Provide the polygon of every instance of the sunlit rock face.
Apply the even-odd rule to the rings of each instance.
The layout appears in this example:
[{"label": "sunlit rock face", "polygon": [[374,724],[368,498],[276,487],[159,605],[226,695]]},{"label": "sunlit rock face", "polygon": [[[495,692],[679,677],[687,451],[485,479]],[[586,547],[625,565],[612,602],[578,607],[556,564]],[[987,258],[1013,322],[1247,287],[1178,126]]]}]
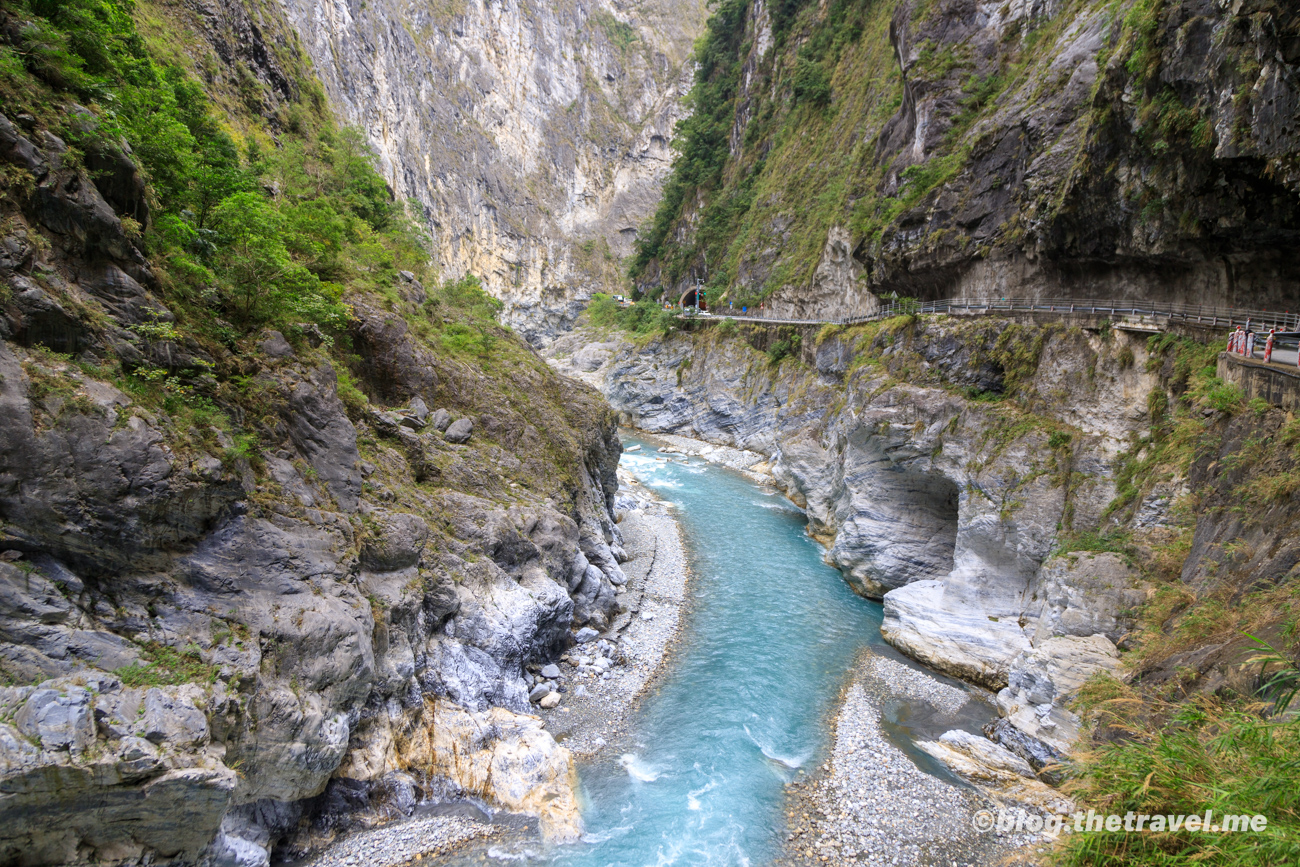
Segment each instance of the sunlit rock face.
[{"label": "sunlit rock face", "polygon": [[703,0],[645,0],[635,3],[454,0],[335,2],[288,0],[284,5],[315,65],[335,110],[365,131],[397,196],[417,201],[446,276],[474,273],[508,306],[503,317],[537,340],[568,326],[591,291],[615,289],[640,224],[653,213],[671,159],[669,143],[693,74],[689,57],[706,12]]}]

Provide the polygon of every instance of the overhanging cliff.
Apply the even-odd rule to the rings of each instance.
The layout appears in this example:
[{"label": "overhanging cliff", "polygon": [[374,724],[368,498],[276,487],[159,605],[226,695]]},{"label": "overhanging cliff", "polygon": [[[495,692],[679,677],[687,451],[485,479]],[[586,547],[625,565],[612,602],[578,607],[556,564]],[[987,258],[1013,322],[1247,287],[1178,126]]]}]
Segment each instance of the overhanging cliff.
[{"label": "overhanging cliff", "polygon": [[696,118],[678,143],[684,154],[634,266],[635,282],[646,293],[707,278],[714,298],[740,304],[765,299],[774,312],[803,317],[835,317],[870,311],[882,293],[921,297],[1115,297],[1294,310],[1300,266],[1294,252],[1300,232],[1299,15],[1292,4],[1263,0],[1057,0],[984,4],[970,0],[847,0],[779,5],[733,0],[719,8],[707,35],[706,68],[694,94]]}]

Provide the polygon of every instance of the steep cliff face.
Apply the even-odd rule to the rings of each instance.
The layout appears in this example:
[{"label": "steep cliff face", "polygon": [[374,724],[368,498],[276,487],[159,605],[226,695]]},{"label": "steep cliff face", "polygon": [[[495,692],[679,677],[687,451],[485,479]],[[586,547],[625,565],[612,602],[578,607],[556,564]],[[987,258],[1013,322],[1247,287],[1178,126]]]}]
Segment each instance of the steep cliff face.
[{"label": "steep cliff face", "polygon": [[870,311],[882,293],[922,297],[1113,297],[1284,309],[1293,308],[1300,190],[1296,117],[1300,99],[1300,18],[1291,3],[1169,0],[979,3],[966,0],[783,4],[775,15],[766,4],[735,1],[713,20],[708,38],[716,59],[696,87],[696,106],[714,120],[688,132],[678,146],[694,156],[669,179],[667,197],[636,261],[637,285],[653,293],[707,276],[716,299],[739,304],[764,299],[777,314],[835,317]]},{"label": "steep cliff face", "polygon": [[578,330],[547,349],[554,363],[600,387],[626,422],[649,431],[684,434],[769,455],[772,478],[808,515],[810,529],[856,591],[884,601],[883,635],[896,647],[935,668],[995,690],[1005,719],[994,736],[1039,768],[1070,750],[1081,729],[1069,702],[1089,678],[1103,673],[1179,690],[1252,689],[1242,628],[1277,636],[1293,616],[1294,545],[1268,529],[1295,520],[1294,488],[1292,438],[1275,448],[1252,439],[1264,466],[1245,471],[1253,458],[1233,457],[1251,428],[1262,435],[1286,421],[1283,413],[1259,405],[1246,414],[1241,396],[1203,370],[1211,351],[1192,342],[1050,324],[904,318],[855,329],[811,331],[756,329],[728,337],[716,327],[635,345],[616,335]]},{"label": "steep cliff face", "polygon": [[689,51],[703,23],[704,3],[699,0],[645,0],[639,3],[441,2],[324,3],[313,0],[292,0],[284,5],[332,101],[347,121],[361,126],[380,155],[382,171],[399,196],[418,200],[429,226],[439,262],[447,275],[478,274],[491,292],[508,302],[503,318],[528,333],[547,334],[571,321],[592,291],[614,289],[622,282],[622,264],[643,221],[654,211],[671,159],[669,144],[691,74]]},{"label": "steep cliff face", "polygon": [[420,798],[468,794],[536,817],[557,840],[580,833],[571,758],[529,713],[524,666],[553,660],[581,625],[605,626],[618,610],[620,534],[611,516],[620,448],[612,415],[596,393],[555,375],[520,339],[493,321],[498,305],[472,281],[426,285],[416,271],[427,261],[355,136],[336,127],[293,47],[261,41],[290,31],[272,8],[75,3],[0,5],[0,563],[0,862],[266,865],[270,851],[351,826],[355,814],[408,813]]}]

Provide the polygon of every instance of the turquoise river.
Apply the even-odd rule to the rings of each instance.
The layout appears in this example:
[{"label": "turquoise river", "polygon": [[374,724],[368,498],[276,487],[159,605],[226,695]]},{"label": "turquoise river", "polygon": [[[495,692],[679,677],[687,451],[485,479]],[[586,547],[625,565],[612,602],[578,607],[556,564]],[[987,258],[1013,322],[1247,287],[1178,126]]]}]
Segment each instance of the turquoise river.
[{"label": "turquoise river", "polygon": [[805,516],[780,494],[762,488],[734,472],[693,459],[664,460],[651,442],[627,439],[625,445],[641,443],[644,450],[624,454],[621,464],[664,500],[674,504],[691,565],[690,599],[680,641],[671,655],[661,685],[643,698],[627,741],[579,768],[586,835],[578,844],[493,851],[489,857],[577,867],[688,865],[764,865],[778,853],[785,785],[816,762],[828,744],[828,717],[857,652],[867,644],[880,645],[881,606],[854,595],[838,571],[823,563],[823,549],[805,533]]}]

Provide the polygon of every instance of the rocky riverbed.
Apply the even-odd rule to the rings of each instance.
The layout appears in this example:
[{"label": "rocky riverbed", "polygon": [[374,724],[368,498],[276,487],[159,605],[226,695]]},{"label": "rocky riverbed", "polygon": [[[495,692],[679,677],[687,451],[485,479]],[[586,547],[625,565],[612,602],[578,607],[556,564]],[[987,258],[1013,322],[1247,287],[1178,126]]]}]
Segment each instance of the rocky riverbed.
[{"label": "rocky riverbed", "polygon": [[883,709],[905,703],[933,723],[956,723],[962,710],[976,698],[919,670],[873,652],[865,652],[859,659],[834,720],[834,739],[831,754],[811,778],[791,783],[788,792],[786,852],[781,864],[808,865],[857,863],[903,865],[970,865],[1032,863],[1026,848],[1036,841],[1027,835],[1001,837],[977,832],[972,825],[974,815],[992,804],[976,790],[925,771],[888,736]]},{"label": "rocky riverbed", "polygon": [[630,474],[620,469],[620,486],[615,509],[628,558],[622,565],[628,582],[618,589],[620,613],[603,634],[588,629],[578,633],[587,640],[571,649],[557,665],[541,667],[534,676],[536,684],[551,685],[561,696],[558,707],[538,707],[550,732],[577,757],[592,756],[621,733],[629,710],[661,672],[670,647],[679,632],[682,605],[687,599],[688,567],[680,533],[670,507],[645,488]]},{"label": "rocky riverbed", "polygon": [[341,840],[309,863],[314,867],[391,867],[409,862],[416,858],[437,856],[469,842],[494,836],[501,831],[501,827],[464,816],[427,816],[358,833]]}]

